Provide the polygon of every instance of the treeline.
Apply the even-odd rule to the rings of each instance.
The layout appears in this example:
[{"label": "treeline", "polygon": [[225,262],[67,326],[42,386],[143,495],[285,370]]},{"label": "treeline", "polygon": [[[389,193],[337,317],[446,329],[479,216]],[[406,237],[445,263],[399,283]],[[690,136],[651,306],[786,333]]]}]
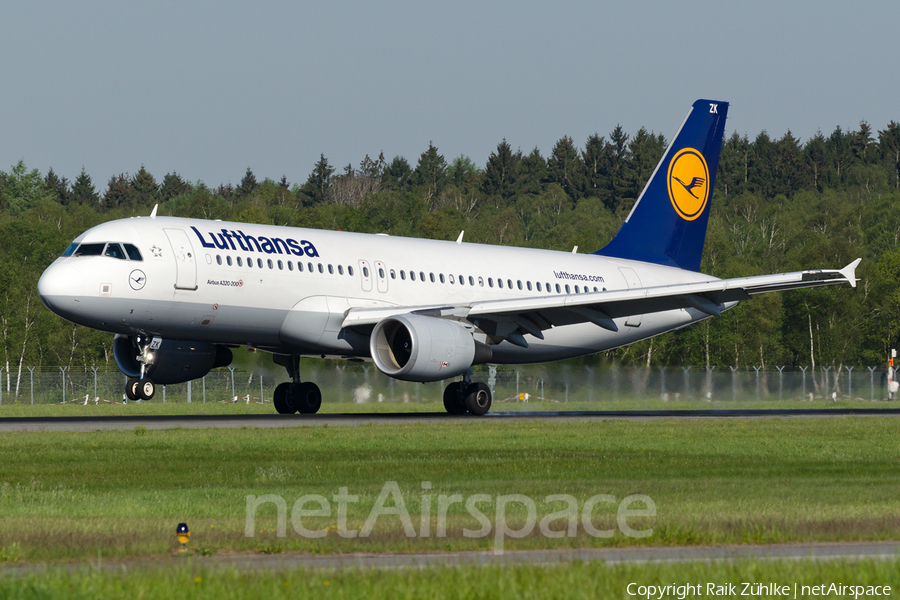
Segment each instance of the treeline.
[{"label": "treeline", "polygon": [[[73,182],[52,171],[29,170],[22,161],[0,176],[0,274],[3,347],[1,367],[17,372],[17,365],[107,364],[111,361],[110,336],[67,324],[39,305],[35,286],[41,272],[82,230],[106,220],[149,213],[155,203],[163,214],[454,240],[463,228],[468,242],[591,251],[604,245],[615,234],[665,150],[665,137],[642,129],[632,136],[618,126],[607,136],[591,135],[580,149],[570,137],[560,139],[546,158],[536,148],[526,154],[503,139],[481,167],[464,155],[448,161],[431,142],[413,166],[405,157],[366,156],[359,164],[336,169],[322,154],[305,182],[261,179],[248,167],[238,185],[189,182],[173,172],[158,180],[142,166],[133,175],[115,174],[100,191],[83,168]],[[723,142],[702,270],[721,278],[813,268],[836,268],[862,256],[860,289],[828,288],[759,296],[717,319],[604,355],[629,364],[748,365],[872,365],[882,363],[888,349],[898,344],[900,296],[900,214],[900,125],[893,122],[876,132],[864,121],[857,130],[819,134],[802,143],[789,132],[775,140],[764,132],[752,139],[734,133]]]}]

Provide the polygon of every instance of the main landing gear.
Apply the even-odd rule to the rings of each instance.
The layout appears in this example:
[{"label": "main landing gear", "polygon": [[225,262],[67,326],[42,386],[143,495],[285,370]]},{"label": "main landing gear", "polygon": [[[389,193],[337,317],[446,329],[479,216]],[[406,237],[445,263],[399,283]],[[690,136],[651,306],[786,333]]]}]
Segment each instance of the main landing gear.
[{"label": "main landing gear", "polygon": [[293,381],[279,384],[275,389],[273,402],[276,410],[279,414],[314,414],[320,409],[322,397],[320,390],[316,384],[311,382],[301,382],[299,372],[299,355],[293,355],[289,356],[275,355],[275,362],[285,367]]},{"label": "main landing gear", "polygon": [[490,388],[483,382],[471,382],[471,371],[464,375],[463,381],[453,382],[446,387],[443,396],[444,407],[450,415],[460,415],[468,412],[476,416],[482,416],[490,410],[492,402],[492,396]]}]

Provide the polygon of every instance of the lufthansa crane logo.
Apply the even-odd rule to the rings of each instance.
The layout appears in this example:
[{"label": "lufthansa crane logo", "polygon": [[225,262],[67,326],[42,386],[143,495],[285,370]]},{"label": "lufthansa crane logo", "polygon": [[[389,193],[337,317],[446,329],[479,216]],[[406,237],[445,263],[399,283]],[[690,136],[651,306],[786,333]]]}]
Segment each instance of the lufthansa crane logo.
[{"label": "lufthansa crane logo", "polygon": [[690,221],[694,220],[701,215],[707,203],[709,195],[709,169],[703,156],[698,150],[691,148],[686,148],[679,151],[670,161],[667,180],[669,196],[673,206],[678,214],[684,219]]}]

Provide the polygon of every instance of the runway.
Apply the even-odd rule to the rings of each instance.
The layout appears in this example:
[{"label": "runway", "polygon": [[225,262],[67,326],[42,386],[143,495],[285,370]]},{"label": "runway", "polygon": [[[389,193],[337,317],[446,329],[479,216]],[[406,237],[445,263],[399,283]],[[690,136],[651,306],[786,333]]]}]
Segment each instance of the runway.
[{"label": "runway", "polygon": [[400,424],[452,422],[509,422],[542,420],[577,421],[631,420],[638,421],[661,420],[803,418],[832,418],[845,417],[900,416],[900,408],[836,408],[830,409],[655,410],[605,411],[506,411],[491,412],[483,417],[474,417],[470,415],[452,416],[445,413],[358,413],[299,415],[257,414],[227,415],[144,415],[122,416],[46,417],[22,417],[0,418],[0,432],[79,431],[131,430],[140,425],[150,429],[201,428],[274,428],[319,426],[356,426],[376,424]]},{"label": "runway", "polygon": [[884,542],[805,543],[791,544],[613,548],[592,548],[508,551],[498,554],[488,551],[469,551],[391,554],[357,553],[334,555],[312,555],[296,553],[276,554],[232,554],[206,557],[198,556],[178,556],[173,558],[151,559],[88,561],[82,563],[48,564],[43,563],[1,566],[1,576],[25,575],[61,569],[71,573],[81,570],[99,570],[117,572],[147,568],[170,569],[187,563],[194,568],[221,568],[242,571],[280,571],[300,569],[376,569],[498,565],[543,565],[562,564],[574,561],[601,561],[609,565],[624,564],[731,561],[738,560],[897,560],[900,556],[900,541]]}]

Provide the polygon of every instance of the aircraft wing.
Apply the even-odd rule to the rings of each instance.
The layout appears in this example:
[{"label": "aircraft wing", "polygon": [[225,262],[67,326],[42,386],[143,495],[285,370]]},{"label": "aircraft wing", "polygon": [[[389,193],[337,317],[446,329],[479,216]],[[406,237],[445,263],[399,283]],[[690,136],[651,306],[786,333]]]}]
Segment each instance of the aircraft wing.
[{"label": "aircraft wing", "polygon": [[343,322],[342,327],[360,327],[376,324],[386,317],[411,313],[444,318],[462,318],[473,323],[490,335],[527,347],[524,333],[543,339],[542,331],[552,327],[589,322],[611,331],[619,330],[613,319],[678,309],[693,308],[711,316],[720,316],[725,304],[746,299],[755,294],[846,283],[856,288],[855,270],[861,259],[857,259],[841,270],[811,270],[788,273],[647,287],[613,291],[491,300],[456,306],[415,306],[349,310]]}]

